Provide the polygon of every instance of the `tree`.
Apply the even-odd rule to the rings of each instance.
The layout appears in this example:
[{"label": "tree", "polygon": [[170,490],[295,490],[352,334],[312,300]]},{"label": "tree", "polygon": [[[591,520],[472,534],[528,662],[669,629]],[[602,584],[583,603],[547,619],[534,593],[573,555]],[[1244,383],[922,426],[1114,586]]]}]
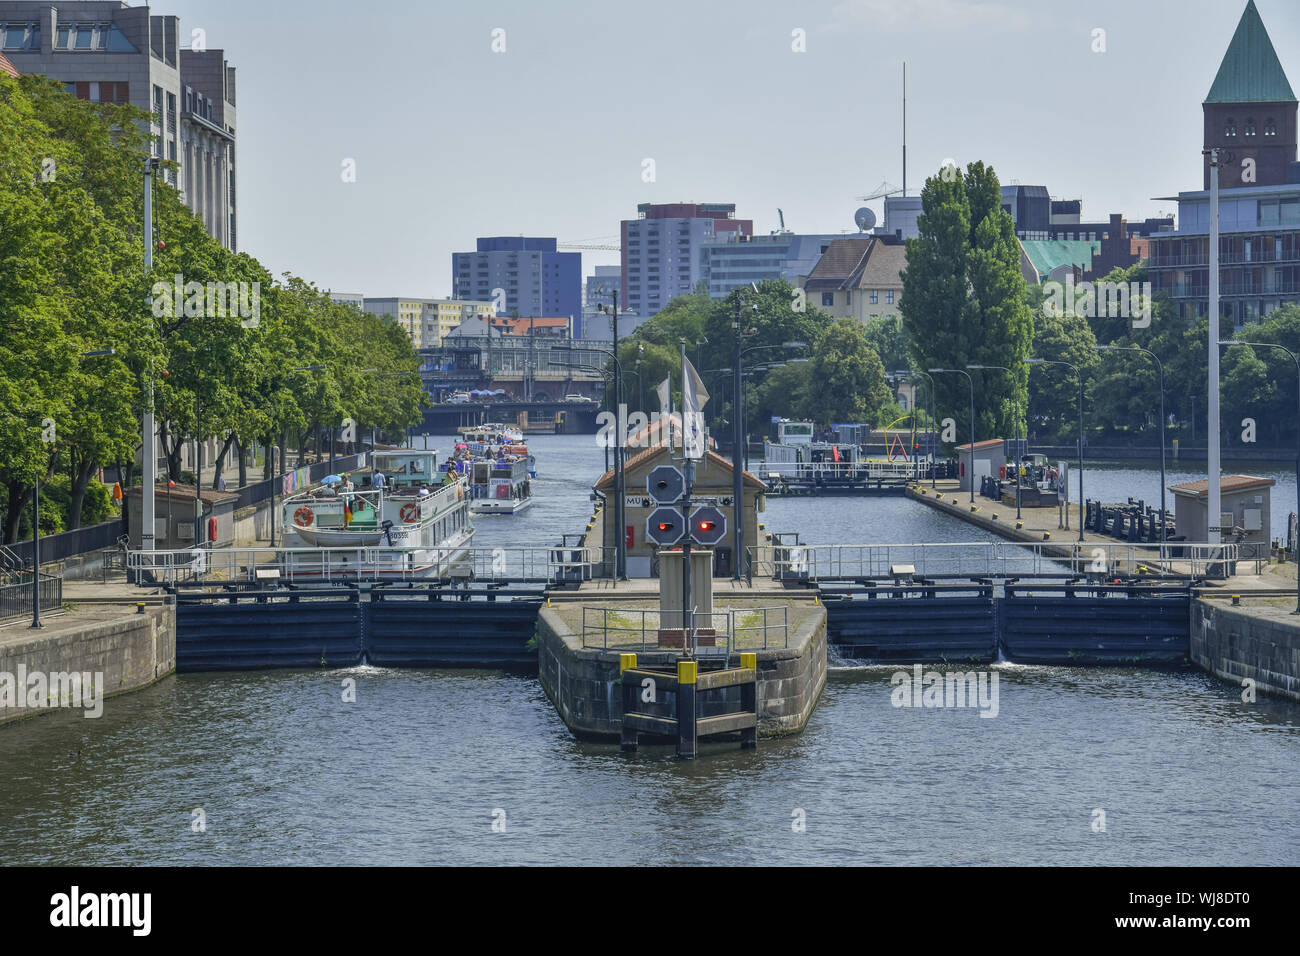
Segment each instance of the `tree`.
[{"label": "tree", "polygon": [[[1078,435],[1079,381],[1070,369],[1058,366],[1034,367],[1032,387],[1029,391],[1029,420],[1039,439],[1072,440]],[[1085,420],[1086,416],[1088,384],[1094,376],[1099,362],[1098,354],[1094,349],[1095,339],[1086,319],[1071,312],[1060,314],[1049,311],[1037,315],[1033,344],[1035,354],[1051,361],[1067,362],[1076,366],[1082,375],[1085,392]]]},{"label": "tree", "polygon": [[[1028,356],[1033,334],[1033,319],[1019,262],[1019,248],[1010,216],[1001,208],[999,183],[991,167],[975,161],[963,172],[953,169],[928,179],[922,190],[923,213],[918,217],[919,237],[907,240],[907,264],[900,308],[914,367],[964,369],[968,363],[1008,367],[1012,372],[971,372],[977,395],[985,396],[977,405],[976,435],[1016,435],[1025,406],[1028,374],[1022,360]],[[959,434],[967,434],[968,397],[963,376],[936,375],[936,415],[957,419]]]},{"label": "tree", "polygon": [[908,345],[908,336],[900,316],[894,315],[886,315],[876,318],[868,319],[863,327],[868,344],[876,351],[885,367],[889,371],[907,370],[910,360]]},{"label": "tree", "polygon": [[831,323],[817,340],[803,397],[804,413],[826,425],[835,422],[867,422],[878,418],[883,409],[892,405],[894,398],[886,380],[884,367],[875,351],[869,346],[862,324],[853,318],[840,318]]}]

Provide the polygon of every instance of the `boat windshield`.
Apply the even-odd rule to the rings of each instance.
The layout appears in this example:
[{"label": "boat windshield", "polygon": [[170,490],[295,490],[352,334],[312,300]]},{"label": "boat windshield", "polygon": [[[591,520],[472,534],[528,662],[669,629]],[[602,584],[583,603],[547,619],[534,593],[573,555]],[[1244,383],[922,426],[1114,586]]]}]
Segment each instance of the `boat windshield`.
[{"label": "boat windshield", "polygon": [[377,455],[375,459],[375,468],[384,474],[387,481],[395,487],[426,484],[434,480],[437,473],[435,454],[430,452]]}]

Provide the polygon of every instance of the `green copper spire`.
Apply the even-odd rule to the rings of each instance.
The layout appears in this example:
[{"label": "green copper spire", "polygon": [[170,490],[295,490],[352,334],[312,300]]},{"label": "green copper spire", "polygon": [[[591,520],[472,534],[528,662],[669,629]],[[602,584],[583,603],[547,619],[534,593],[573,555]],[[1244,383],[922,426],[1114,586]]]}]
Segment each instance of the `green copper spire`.
[{"label": "green copper spire", "polygon": [[1249,0],[1205,102],[1207,103],[1296,102],[1295,97],[1253,0]]}]

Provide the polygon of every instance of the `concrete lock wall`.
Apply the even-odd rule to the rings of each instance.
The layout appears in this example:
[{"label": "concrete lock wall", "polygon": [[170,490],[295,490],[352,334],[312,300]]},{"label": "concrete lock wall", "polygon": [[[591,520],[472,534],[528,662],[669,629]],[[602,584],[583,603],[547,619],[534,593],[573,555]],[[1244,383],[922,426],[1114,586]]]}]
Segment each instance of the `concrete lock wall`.
[{"label": "concrete lock wall", "polygon": [[[175,609],[171,606],[149,606],[143,613],[112,606],[96,606],[77,612],[91,618],[86,620],[51,617],[42,631],[8,629],[0,632],[0,673],[15,681],[21,664],[25,672],[49,674],[78,672],[103,673],[102,686],[94,687],[95,696],[109,697],[143,688],[174,672],[176,657]],[[19,720],[62,707],[0,706],[0,724]]]},{"label": "concrete lock wall", "polygon": [[1300,629],[1292,622],[1289,610],[1279,610],[1276,619],[1204,599],[1192,602],[1190,657],[1198,666],[1239,686],[1243,679],[1251,679],[1261,692],[1300,700]]},{"label": "concrete lock wall", "polygon": [[[581,634],[575,635],[553,609],[543,608],[539,614],[537,631],[539,680],[566,726],[580,739],[618,739],[621,732],[621,683],[617,651],[582,648]],[[789,639],[789,648],[757,650],[759,677],[757,691],[759,735],[767,737],[798,733],[804,728],[825,686],[827,671],[827,632],[825,610],[820,608]],[[654,652],[637,654],[641,665],[654,665],[661,656],[666,663],[674,655]]]}]

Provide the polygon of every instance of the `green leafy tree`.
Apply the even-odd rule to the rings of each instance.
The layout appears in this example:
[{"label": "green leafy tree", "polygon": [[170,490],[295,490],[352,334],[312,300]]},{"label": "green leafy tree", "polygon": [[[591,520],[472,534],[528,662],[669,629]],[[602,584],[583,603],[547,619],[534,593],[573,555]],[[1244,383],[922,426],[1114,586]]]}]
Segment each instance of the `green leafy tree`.
[{"label": "green leafy tree", "polygon": [[[991,167],[975,161],[963,173],[955,168],[928,179],[922,190],[922,213],[918,219],[919,237],[908,240],[903,294],[900,305],[912,361],[917,368],[964,369],[967,364],[1006,366],[1011,372],[972,372],[976,391],[976,437],[1017,434],[1025,405],[1028,374],[1022,360],[1028,356],[1033,334],[1033,318],[1019,264],[1019,248],[1010,216],[1001,208],[999,183]],[[952,417],[958,422],[958,434],[967,435],[969,398],[964,376],[937,374],[935,410],[939,418]]]},{"label": "green leafy tree", "polygon": [[870,422],[880,425],[879,416],[896,408],[880,358],[868,343],[862,324],[855,319],[843,318],[832,321],[818,338],[809,368],[808,383],[803,393],[804,414],[824,424],[839,422]]}]

